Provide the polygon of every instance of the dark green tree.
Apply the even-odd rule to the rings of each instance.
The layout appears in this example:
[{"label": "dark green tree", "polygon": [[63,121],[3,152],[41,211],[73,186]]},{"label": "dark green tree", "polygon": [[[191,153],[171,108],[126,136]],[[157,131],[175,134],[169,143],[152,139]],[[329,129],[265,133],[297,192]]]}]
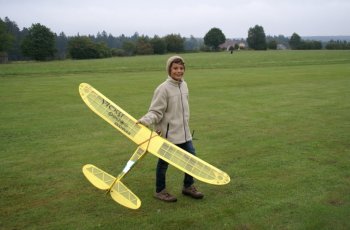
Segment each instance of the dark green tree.
[{"label": "dark green tree", "polygon": [[95,43],[89,37],[85,36],[75,36],[77,37],[70,38],[68,44],[68,51],[70,55],[73,59],[91,59],[102,58],[111,57],[112,55],[112,50],[107,47],[106,43],[102,42]]},{"label": "dark green tree", "polygon": [[98,42],[100,43],[95,43],[94,46],[98,53],[98,58],[107,58],[112,56],[112,52],[110,48],[106,45],[108,44],[104,42]]},{"label": "dark green tree", "polygon": [[266,50],[267,48],[266,37],[263,26],[255,25],[255,27],[251,28],[249,28],[248,33],[247,44],[248,42],[249,47],[255,50]]},{"label": "dark green tree", "polygon": [[75,36],[77,37],[70,38],[68,44],[68,51],[70,55],[71,58],[76,59],[90,59],[99,58],[99,53],[95,46],[94,42],[89,38],[85,36]]},{"label": "dark green tree", "polygon": [[184,44],[185,38],[182,38],[180,34],[171,34],[164,37],[167,47],[167,51],[169,52],[173,52],[177,53],[185,51],[184,50]]},{"label": "dark green tree", "polygon": [[226,41],[226,38],[222,31],[218,28],[216,28],[214,27],[208,31],[204,37],[204,44],[209,47],[213,50],[217,51],[219,46],[220,45]]},{"label": "dark green tree", "polygon": [[149,38],[146,36],[140,36],[137,41],[136,44],[136,50],[137,54],[142,55],[149,55],[154,53],[153,47],[151,43]]},{"label": "dark green tree", "polygon": [[350,48],[350,42],[337,40],[338,41],[332,40],[331,40],[326,44],[325,48],[327,49],[334,50],[349,50]]},{"label": "dark green tree", "polygon": [[167,49],[165,40],[164,39],[159,37],[160,36],[155,35],[151,40],[150,42],[151,42],[154,52],[154,54],[165,54]]},{"label": "dark green tree", "polygon": [[8,61],[8,56],[7,52],[12,46],[14,39],[13,35],[12,34],[8,32],[5,22],[0,18],[0,63],[7,63]]},{"label": "dark green tree", "polygon": [[27,36],[24,39],[21,45],[22,51],[24,55],[34,59],[36,60],[40,60],[41,61],[49,59],[53,57],[55,53],[55,34],[48,28],[38,23],[34,24],[29,28]]},{"label": "dark green tree", "polygon": [[289,46],[290,44],[291,49],[300,49],[302,45],[302,40],[300,36],[296,33],[293,33],[289,41]]},{"label": "dark green tree", "polygon": [[65,59],[68,46],[68,39],[64,32],[61,32],[56,38],[56,43],[57,57],[60,59]]},{"label": "dark green tree", "polygon": [[268,49],[276,50],[277,48],[277,41],[275,40],[270,40],[267,44]]},{"label": "dark green tree", "polygon": [[10,20],[8,17],[7,18],[6,16],[4,21],[6,25],[6,31],[12,35],[13,39],[12,45],[7,49],[7,52],[9,60],[19,60],[23,58],[23,55],[21,49],[21,44],[23,40],[23,38],[27,35],[28,31],[28,29],[24,28],[22,31],[20,30],[15,22]]},{"label": "dark green tree", "polygon": [[123,42],[122,48],[125,52],[126,55],[129,56],[135,55],[136,51],[136,46],[135,42],[134,42],[130,40],[127,40]]},{"label": "dark green tree", "polygon": [[0,52],[7,52],[12,46],[14,40],[14,36],[9,32],[4,21],[0,18]]},{"label": "dark green tree", "polygon": [[93,40],[97,43],[104,43],[108,44],[108,36],[106,31],[102,31],[102,33],[98,32],[96,38]]}]

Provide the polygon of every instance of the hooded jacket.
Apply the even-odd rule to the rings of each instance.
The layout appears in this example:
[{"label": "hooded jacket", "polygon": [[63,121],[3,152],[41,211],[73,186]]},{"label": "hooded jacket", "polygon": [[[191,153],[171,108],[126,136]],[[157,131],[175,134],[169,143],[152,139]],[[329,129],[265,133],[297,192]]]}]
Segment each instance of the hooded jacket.
[{"label": "hooded jacket", "polygon": [[175,144],[181,144],[186,142],[192,140],[192,138],[189,127],[189,119],[190,115],[188,99],[189,97],[189,93],[187,85],[183,80],[179,82],[175,80],[169,76],[166,80],[156,88],[152,100],[148,113],[142,117],[139,121],[147,126],[155,124],[156,129],[160,131],[162,136],[167,139],[171,142]]}]

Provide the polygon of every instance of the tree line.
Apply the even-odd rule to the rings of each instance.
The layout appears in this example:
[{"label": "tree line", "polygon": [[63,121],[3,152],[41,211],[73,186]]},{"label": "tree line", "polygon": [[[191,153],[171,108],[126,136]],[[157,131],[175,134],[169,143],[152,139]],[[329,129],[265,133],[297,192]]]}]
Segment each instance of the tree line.
[{"label": "tree line", "polygon": [[[38,23],[33,25],[29,28],[24,28],[20,30],[15,22],[6,17],[3,21],[0,17],[0,62],[2,57],[6,55],[9,60],[27,60],[31,59],[38,60],[65,59],[65,58],[82,59],[103,58],[115,56],[122,56],[143,55],[173,53],[207,51],[220,51],[223,47],[219,47],[227,40],[224,34],[219,28],[213,28],[208,31],[203,38],[196,38],[192,36],[188,38],[183,37],[179,34],[170,34],[163,37],[156,36],[150,37],[136,33],[130,37],[123,35],[116,37],[104,31],[95,35],[82,36],[78,35],[69,37],[62,32],[58,35],[54,33],[47,27]],[[350,49],[350,43],[345,41],[330,41],[325,46],[319,41],[303,40],[296,32],[289,38],[281,35],[277,36],[266,36],[262,26],[256,25],[253,27],[249,28],[246,41],[249,49],[258,50],[276,49],[280,46],[290,49]],[[226,49],[234,50],[239,48],[237,44],[232,47],[224,47]]]},{"label": "tree line", "polygon": [[256,25],[255,27],[249,28],[247,42],[250,48],[257,50],[277,49],[279,45],[283,45],[284,48],[295,50],[317,50],[325,48],[326,49],[350,49],[350,42],[344,41],[336,41],[332,40],[324,44],[320,41],[312,40],[305,40],[300,37],[297,33],[293,33],[289,39],[281,35],[279,36],[265,36],[264,30],[262,26]]},{"label": "tree line", "polygon": [[147,55],[152,54],[164,54],[170,52],[178,53],[185,52],[195,52],[200,50],[204,46],[204,40],[200,38],[196,38],[192,36],[188,38],[183,37],[179,34],[170,34],[163,37],[156,36],[150,37],[136,33],[131,36],[120,35],[116,37],[104,31],[96,35],[86,35],[66,36],[63,31],[58,35],[54,33],[47,27],[38,23],[33,25],[29,28],[24,28],[20,30],[15,22],[6,17],[3,21],[0,17],[0,53],[6,53],[9,60],[25,60],[32,59],[39,60],[62,59],[69,58],[80,59],[103,58],[117,56]]}]

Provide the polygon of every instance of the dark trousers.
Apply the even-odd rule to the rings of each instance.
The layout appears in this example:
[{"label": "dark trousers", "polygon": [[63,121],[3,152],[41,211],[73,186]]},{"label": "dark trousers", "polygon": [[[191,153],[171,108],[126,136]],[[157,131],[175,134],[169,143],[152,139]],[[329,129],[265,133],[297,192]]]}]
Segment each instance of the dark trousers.
[{"label": "dark trousers", "polygon": [[[157,193],[161,191],[166,188],[166,173],[169,164],[165,161],[161,159],[159,159],[157,164],[156,173],[156,191]],[[194,155],[196,155],[195,150],[193,146],[192,141],[191,141],[186,142],[181,144],[177,144],[177,146]],[[190,186],[194,183],[194,181],[193,177],[185,173],[184,177],[183,186],[186,188]]]}]

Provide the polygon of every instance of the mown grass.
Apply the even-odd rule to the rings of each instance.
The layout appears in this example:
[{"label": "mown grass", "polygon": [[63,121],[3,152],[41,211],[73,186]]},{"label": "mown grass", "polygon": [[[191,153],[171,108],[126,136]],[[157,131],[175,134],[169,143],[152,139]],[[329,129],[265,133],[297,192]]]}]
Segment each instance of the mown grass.
[{"label": "mown grass", "polygon": [[87,163],[92,163],[115,175],[119,173],[134,150],[136,146],[93,113],[85,106],[78,93],[78,83],[88,82],[137,118],[143,115],[147,110],[155,87],[164,80],[166,56],[147,56],[84,61],[30,62],[15,63],[0,66],[1,113],[0,154],[0,229],[186,229],[349,229],[350,201],[350,53],[346,51],[285,51],[281,52],[252,52],[183,54],[186,61],[186,79],[190,88],[191,118],[191,128],[195,130],[195,145],[198,156],[225,171],[231,176],[231,183],[225,186],[215,186],[197,182],[197,186],[205,193],[205,199],[198,201],[181,196],[182,173],[171,167],[168,173],[168,189],[178,197],[178,202],[174,204],[163,203],[153,199],[156,158],[148,154],[123,181],[142,199],[142,207],[134,212],[117,204],[90,185],[81,172],[81,167]]}]

